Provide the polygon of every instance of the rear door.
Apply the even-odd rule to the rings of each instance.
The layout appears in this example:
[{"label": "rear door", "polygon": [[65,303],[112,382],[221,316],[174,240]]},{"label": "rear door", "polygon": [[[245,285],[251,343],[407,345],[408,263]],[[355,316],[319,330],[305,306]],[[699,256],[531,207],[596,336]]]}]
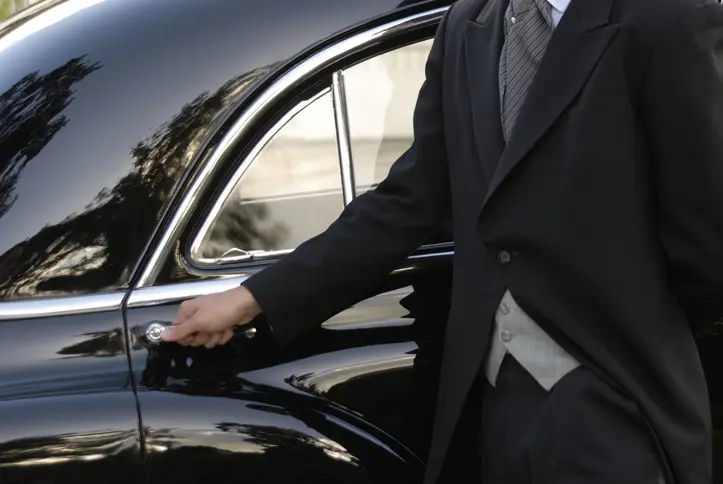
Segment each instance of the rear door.
[{"label": "rear door", "polygon": [[129,372],[121,305],[123,292],[97,295],[0,303],[0,481],[4,484],[73,484],[81,482],[104,484],[143,484],[145,480],[136,402]]},{"label": "rear door", "polygon": [[353,198],[383,180],[392,162],[412,143],[411,118],[432,36],[444,9],[439,9],[381,22],[316,53],[284,75],[241,112],[227,139],[206,158],[210,164],[187,186],[181,212],[176,212],[128,302],[127,319],[133,338],[131,356],[138,392],[152,483],[237,482],[391,483],[420,481],[429,437],[442,338],[449,304],[452,246],[449,227],[440,227],[438,234],[363,301],[332,318],[282,350],[273,349],[261,332],[240,333],[229,345],[211,350],[149,343],[143,333],[153,321],[172,322],[182,300],[233,287],[286,254],[300,243],[323,231]]}]

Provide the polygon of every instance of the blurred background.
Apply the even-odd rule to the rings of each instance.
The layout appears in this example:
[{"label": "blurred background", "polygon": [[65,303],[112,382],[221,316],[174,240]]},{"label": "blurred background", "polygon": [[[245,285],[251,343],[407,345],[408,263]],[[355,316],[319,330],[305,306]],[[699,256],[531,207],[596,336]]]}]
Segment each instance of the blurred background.
[{"label": "blurred background", "polygon": [[19,11],[33,4],[38,2],[40,0],[0,0],[0,21]]}]

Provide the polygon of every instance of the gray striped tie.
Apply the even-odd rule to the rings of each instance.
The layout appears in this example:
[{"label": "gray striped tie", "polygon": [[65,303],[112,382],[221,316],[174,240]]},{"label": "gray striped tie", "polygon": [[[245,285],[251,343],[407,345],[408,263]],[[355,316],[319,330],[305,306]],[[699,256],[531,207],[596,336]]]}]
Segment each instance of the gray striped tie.
[{"label": "gray striped tie", "polygon": [[547,0],[511,0],[505,15],[504,25],[505,39],[501,54],[499,68],[499,83],[503,132],[506,142],[509,138],[526,95],[545,52],[554,28],[551,13],[551,7]]}]

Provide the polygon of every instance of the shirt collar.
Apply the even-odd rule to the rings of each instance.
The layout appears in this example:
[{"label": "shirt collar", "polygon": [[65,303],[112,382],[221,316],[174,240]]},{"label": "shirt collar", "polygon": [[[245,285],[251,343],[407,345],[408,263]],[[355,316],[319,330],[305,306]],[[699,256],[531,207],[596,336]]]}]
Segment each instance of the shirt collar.
[{"label": "shirt collar", "polygon": [[564,13],[568,7],[571,1],[572,0],[547,0],[550,5],[554,8],[561,13]]}]

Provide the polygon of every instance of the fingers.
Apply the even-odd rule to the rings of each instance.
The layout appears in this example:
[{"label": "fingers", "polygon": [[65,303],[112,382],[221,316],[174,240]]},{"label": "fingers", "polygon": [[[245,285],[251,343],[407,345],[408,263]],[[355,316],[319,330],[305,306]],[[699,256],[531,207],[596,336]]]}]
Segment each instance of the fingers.
[{"label": "fingers", "polygon": [[[203,346],[209,349],[226,344],[233,338],[234,334],[233,329],[225,329],[227,330],[216,332],[199,332],[195,333],[175,339],[168,339],[165,341],[174,341],[183,346],[187,346],[198,347]],[[173,331],[183,331],[182,328],[186,325],[179,325],[177,328],[173,327]],[[176,338],[176,334],[172,334],[169,338]]]},{"label": "fingers", "polygon": [[194,321],[194,317],[198,311],[198,304],[197,300],[187,300],[181,304],[177,315],[172,326],[163,333],[162,340],[168,342],[176,342],[190,344],[189,338],[193,333],[197,332],[197,325]]},{"label": "fingers", "polygon": [[179,325],[184,323],[189,320],[195,315],[199,308],[199,299],[185,300],[180,306],[176,318],[173,323],[175,325]]},{"label": "fingers", "polygon": [[195,347],[199,347],[205,345],[207,341],[211,338],[212,333],[202,332],[200,332],[196,334],[194,339],[190,346]]},{"label": "fingers", "polygon": [[234,334],[232,329],[228,329],[226,330],[217,332],[200,334],[197,336],[192,345],[194,346],[198,346],[202,345],[209,349],[214,348],[214,347],[227,344],[233,336]]},{"label": "fingers", "polygon": [[162,336],[163,341],[168,342],[181,342],[182,340],[186,340],[198,331],[196,322],[192,318],[178,324],[175,324],[165,331]]},{"label": "fingers", "polygon": [[223,337],[224,336],[224,332],[214,332],[216,333],[211,333],[209,339],[203,344],[206,348],[210,349],[218,345]]},{"label": "fingers", "polygon": [[178,342],[178,344],[184,346],[190,346],[191,344],[194,340],[195,336],[193,335],[182,338]]},{"label": "fingers", "polygon": [[219,344],[224,345],[226,344],[233,338],[234,334],[233,329],[228,329],[223,332],[223,334],[221,339],[219,343]]},{"label": "fingers", "polygon": [[238,323],[240,319],[247,319],[236,313],[234,308],[235,300],[229,302],[228,295],[221,295],[205,296],[183,302],[180,306],[179,310],[172,326],[166,330],[162,336],[162,340],[166,342],[175,342],[184,346],[212,348],[219,345],[227,344],[233,336],[233,325]]}]

